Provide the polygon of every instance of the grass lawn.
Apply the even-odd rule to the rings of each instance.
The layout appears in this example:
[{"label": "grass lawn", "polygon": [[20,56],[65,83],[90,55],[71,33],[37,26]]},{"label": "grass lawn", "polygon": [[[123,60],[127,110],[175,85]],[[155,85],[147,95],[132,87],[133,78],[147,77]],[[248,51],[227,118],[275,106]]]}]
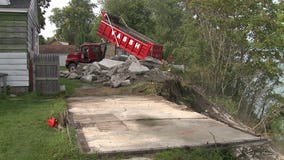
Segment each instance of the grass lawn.
[{"label": "grass lawn", "polygon": [[50,116],[56,113],[64,111],[66,105],[64,100],[61,98],[52,99],[48,99],[34,95],[26,95],[28,96],[13,98],[5,98],[0,101],[0,145],[0,159],[60,159],[67,158],[74,155],[68,151],[74,147],[70,145],[68,141],[68,137],[65,131],[59,131],[48,127],[46,121]]},{"label": "grass lawn", "polygon": [[71,94],[73,89],[81,85],[78,81],[72,81],[62,80],[61,82],[68,85],[66,93],[67,94],[55,96],[39,96],[35,94],[30,94],[22,96],[12,97],[1,95],[0,106],[0,159],[6,160],[24,160],[57,159],[82,159],[95,158],[96,155],[89,156],[80,154],[76,145],[74,131],[71,130],[72,143],[70,143],[66,129],[62,130],[49,128],[47,124],[47,120],[50,116],[55,115],[59,112],[66,110],[66,103],[64,97],[69,94]]}]

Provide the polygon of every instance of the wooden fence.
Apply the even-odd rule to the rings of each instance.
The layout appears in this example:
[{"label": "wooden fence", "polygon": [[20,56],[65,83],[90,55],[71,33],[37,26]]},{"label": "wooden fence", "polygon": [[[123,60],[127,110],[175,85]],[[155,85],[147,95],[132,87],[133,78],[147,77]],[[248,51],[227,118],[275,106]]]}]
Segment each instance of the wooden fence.
[{"label": "wooden fence", "polygon": [[58,55],[48,54],[40,54],[34,57],[34,66],[35,66],[34,70],[35,76],[34,74],[35,80],[35,90],[37,93],[46,94],[54,94],[59,93],[60,89],[59,82],[59,57]]}]

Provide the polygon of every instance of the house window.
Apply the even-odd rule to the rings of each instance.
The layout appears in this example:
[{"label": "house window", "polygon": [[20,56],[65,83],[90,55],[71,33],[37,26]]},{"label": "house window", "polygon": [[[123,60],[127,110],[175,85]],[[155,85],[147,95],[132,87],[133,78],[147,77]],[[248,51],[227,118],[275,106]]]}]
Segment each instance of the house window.
[{"label": "house window", "polygon": [[32,40],[31,44],[31,48],[33,52],[34,51],[35,45],[35,37],[34,28],[31,28],[32,35],[31,35],[32,37],[31,42]]},{"label": "house window", "polygon": [[10,0],[0,0],[0,5],[10,5]]}]

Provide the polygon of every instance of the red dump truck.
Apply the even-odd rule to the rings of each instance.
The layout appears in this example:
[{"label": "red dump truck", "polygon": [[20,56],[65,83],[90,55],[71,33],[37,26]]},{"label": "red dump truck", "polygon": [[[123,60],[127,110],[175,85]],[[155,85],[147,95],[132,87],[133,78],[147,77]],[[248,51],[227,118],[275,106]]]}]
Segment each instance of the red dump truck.
[{"label": "red dump truck", "polygon": [[126,26],[121,23],[120,22],[120,18],[106,13],[107,12],[102,12],[102,18],[97,34],[108,41],[120,48],[135,56],[140,59],[144,59],[146,56],[150,56],[158,59],[162,59],[162,52],[163,46],[159,44],[158,44],[151,39],[140,33]]},{"label": "red dump truck", "polygon": [[[121,23],[121,18],[105,13],[107,12],[102,12],[102,18],[97,33],[100,36],[128,53],[133,55],[139,59],[144,59],[147,55],[158,59],[162,59],[162,54],[163,46],[157,43],[151,39],[129,27]],[[85,44],[81,46],[81,51],[73,53],[68,54],[66,61],[66,67],[70,70],[75,69],[78,63],[89,63],[102,60],[104,57],[105,49],[106,49],[104,44],[94,43],[92,44]]]}]

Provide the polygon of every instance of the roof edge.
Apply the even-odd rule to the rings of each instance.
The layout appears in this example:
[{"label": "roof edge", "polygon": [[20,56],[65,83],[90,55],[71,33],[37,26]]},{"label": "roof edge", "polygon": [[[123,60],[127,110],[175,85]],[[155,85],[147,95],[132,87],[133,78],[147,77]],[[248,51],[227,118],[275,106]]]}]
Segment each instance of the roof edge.
[{"label": "roof edge", "polygon": [[28,11],[28,9],[22,8],[0,8],[0,12],[7,12],[22,13],[27,13]]}]

